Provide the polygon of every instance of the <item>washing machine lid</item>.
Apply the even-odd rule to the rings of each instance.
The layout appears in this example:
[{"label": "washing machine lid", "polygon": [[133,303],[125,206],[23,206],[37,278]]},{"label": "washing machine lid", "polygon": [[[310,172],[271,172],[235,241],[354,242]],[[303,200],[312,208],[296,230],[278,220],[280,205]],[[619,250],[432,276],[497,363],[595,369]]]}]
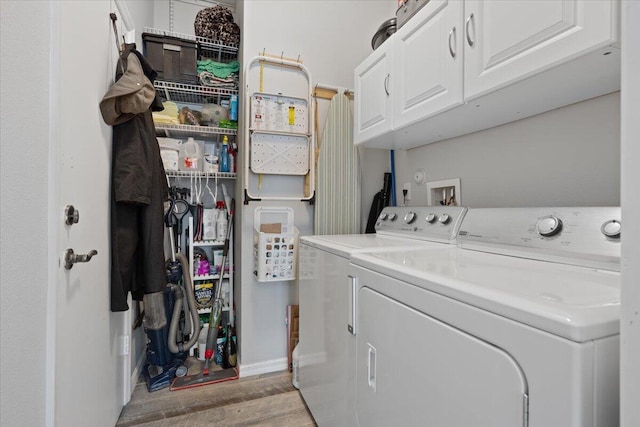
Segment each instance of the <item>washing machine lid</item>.
[{"label": "washing machine lid", "polygon": [[607,336],[619,334],[620,304],[620,274],[616,272],[487,253],[453,247],[437,250],[408,250],[354,255],[350,262],[513,320],[576,342],[583,342]]},{"label": "washing machine lid", "polygon": [[370,234],[351,234],[349,235],[327,235],[305,236],[300,238],[300,243],[332,253],[342,257],[347,258],[356,253],[406,249],[419,248],[442,248],[446,244],[405,238],[394,237],[386,235]]}]

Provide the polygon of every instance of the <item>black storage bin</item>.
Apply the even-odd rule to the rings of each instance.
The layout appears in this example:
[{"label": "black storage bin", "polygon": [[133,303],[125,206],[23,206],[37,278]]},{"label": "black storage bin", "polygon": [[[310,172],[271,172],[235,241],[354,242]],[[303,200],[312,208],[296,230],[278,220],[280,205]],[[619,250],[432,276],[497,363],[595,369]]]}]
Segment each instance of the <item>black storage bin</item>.
[{"label": "black storage bin", "polygon": [[194,41],[149,33],[142,33],[144,55],[158,73],[158,79],[163,80],[194,84],[198,84],[197,65],[197,43]]}]

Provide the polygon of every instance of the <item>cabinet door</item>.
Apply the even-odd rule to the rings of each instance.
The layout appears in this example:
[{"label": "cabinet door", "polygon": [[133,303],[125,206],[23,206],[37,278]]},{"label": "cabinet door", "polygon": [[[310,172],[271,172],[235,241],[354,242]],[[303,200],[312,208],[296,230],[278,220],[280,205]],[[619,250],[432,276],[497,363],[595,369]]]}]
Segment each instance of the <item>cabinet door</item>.
[{"label": "cabinet door", "polygon": [[617,39],[617,14],[618,6],[616,1],[588,0],[490,1],[486,0],[466,0],[465,5],[465,87],[465,99],[471,99],[558,65],[567,60],[611,43]]},{"label": "cabinet door", "polygon": [[362,63],[355,70],[355,95],[354,118],[354,143],[358,144],[389,132],[392,128],[392,98],[391,89],[393,76],[391,75],[392,57],[392,37],[387,40]]},{"label": "cabinet door", "polygon": [[463,43],[463,1],[432,0],[396,33],[394,43],[393,91],[394,95],[394,127],[399,128],[451,108],[462,103],[463,61],[462,55]]},{"label": "cabinet door", "polygon": [[459,427],[473,426],[510,427],[522,425],[525,418],[525,406],[526,380],[517,363],[504,351],[366,287],[360,290],[358,305],[359,330],[357,335],[356,398],[357,417],[360,427],[393,426],[436,426]]}]

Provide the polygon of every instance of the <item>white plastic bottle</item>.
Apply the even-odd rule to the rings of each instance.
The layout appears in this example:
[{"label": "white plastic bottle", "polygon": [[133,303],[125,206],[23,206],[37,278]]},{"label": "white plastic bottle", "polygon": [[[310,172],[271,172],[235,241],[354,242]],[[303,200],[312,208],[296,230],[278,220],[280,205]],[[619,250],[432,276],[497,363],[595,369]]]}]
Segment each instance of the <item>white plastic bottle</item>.
[{"label": "white plastic bottle", "polygon": [[218,212],[218,217],[216,221],[216,230],[217,236],[216,240],[221,241],[226,240],[228,223],[225,210],[221,208]]},{"label": "white plastic bottle", "polygon": [[205,323],[200,331],[198,339],[198,360],[204,361],[205,359],[206,343],[209,326],[209,324]]}]

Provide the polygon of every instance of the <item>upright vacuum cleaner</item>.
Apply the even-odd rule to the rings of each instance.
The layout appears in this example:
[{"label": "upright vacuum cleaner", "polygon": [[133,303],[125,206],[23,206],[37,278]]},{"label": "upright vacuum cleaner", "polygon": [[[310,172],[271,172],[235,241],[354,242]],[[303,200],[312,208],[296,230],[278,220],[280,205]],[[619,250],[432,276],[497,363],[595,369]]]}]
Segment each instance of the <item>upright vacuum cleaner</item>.
[{"label": "upright vacuum cleaner", "polygon": [[[173,197],[170,201],[170,206],[165,216],[165,224],[169,229],[172,255],[171,259],[167,264],[167,285],[164,291],[144,295],[144,308],[145,314],[143,323],[147,337],[146,362],[144,369],[144,373],[149,393],[168,387],[176,376],[184,376],[187,372],[187,368],[184,362],[188,354],[188,350],[197,342],[200,326],[200,322],[195,299],[193,282],[187,259],[182,253],[176,253],[173,228],[176,224],[176,218],[173,212],[176,203]],[[190,335],[190,339],[185,343],[184,338]],[[181,278],[183,285],[179,284]]]},{"label": "upright vacuum cleaner", "polygon": [[218,282],[215,289],[212,309],[210,315],[209,326],[206,343],[205,360],[200,373],[175,378],[171,386],[171,390],[177,390],[195,387],[230,380],[238,378],[238,372],[235,367],[218,370],[210,370],[209,366],[213,358],[216,345],[216,340],[218,328],[221,323],[223,301],[221,294],[224,267],[228,255],[230,239],[232,229],[235,205],[235,201],[232,198],[230,206],[227,232],[223,249],[223,254],[219,271],[221,272]]}]

